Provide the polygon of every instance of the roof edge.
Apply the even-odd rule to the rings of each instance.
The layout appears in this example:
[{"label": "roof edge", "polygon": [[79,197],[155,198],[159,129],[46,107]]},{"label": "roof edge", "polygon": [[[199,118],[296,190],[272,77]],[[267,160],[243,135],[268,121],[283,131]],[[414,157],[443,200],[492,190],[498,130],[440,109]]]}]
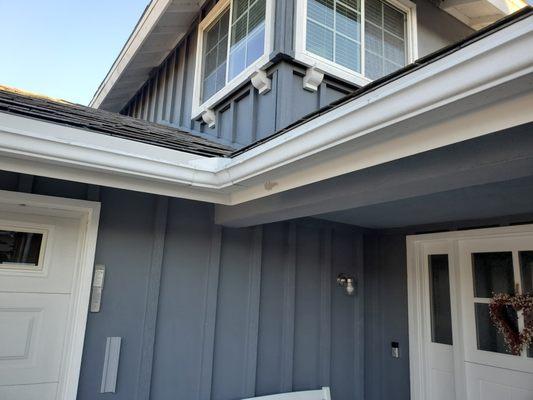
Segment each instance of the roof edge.
[{"label": "roof edge", "polygon": [[144,11],[115,60],[111,66],[105,77],[95,92],[89,104],[89,107],[98,108],[112,88],[114,82],[111,81],[115,74],[114,81],[118,79],[145,40],[165,11],[172,2],[172,0],[152,0],[146,7]]}]

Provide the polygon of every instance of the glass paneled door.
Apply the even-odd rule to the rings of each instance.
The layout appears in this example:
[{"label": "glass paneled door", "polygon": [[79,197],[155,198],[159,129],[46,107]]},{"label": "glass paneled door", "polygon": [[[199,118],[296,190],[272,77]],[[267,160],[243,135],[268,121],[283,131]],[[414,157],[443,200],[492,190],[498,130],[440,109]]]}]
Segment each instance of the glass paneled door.
[{"label": "glass paneled door", "polygon": [[[512,296],[516,294],[531,293],[531,277],[533,265],[533,235],[510,235],[463,240],[458,242],[461,292],[462,299],[461,306],[465,364],[466,388],[469,400],[491,400],[510,399],[533,400],[533,359],[531,350],[524,346],[519,354],[513,355],[506,344],[504,336],[497,330],[491,320],[489,306],[492,297],[496,294],[507,294]],[[517,334],[521,332],[527,322],[523,313],[508,306],[502,310],[501,316],[509,330]]]},{"label": "glass paneled door", "polygon": [[[518,226],[409,236],[407,240],[408,260],[408,269],[411,399],[416,400],[533,400],[533,348],[523,345],[519,354],[511,354],[501,333],[495,327],[489,314],[489,304],[495,294],[501,293],[513,296],[517,294],[533,294],[533,225]],[[501,314],[508,328],[516,333],[520,332],[531,322],[529,317],[511,307],[503,307]]]}]

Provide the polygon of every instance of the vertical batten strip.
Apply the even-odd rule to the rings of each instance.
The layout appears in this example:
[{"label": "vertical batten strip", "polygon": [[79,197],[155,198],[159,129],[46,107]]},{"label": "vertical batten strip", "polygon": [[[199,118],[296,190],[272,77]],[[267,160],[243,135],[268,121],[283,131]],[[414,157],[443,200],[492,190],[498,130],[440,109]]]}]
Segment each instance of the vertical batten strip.
[{"label": "vertical batten strip", "polygon": [[252,247],[250,257],[249,280],[247,320],[247,329],[245,345],[243,380],[242,397],[254,397],[255,393],[257,366],[258,336],[259,330],[259,317],[260,297],[261,275],[263,226],[258,226],[253,228]]},{"label": "vertical batten strip", "polygon": [[210,400],[211,396],[215,339],[215,333],[220,267],[220,263],[222,236],[222,230],[220,226],[214,225],[212,232],[211,243],[207,275],[205,307],[204,314],[203,339],[198,396],[198,400]]},{"label": "vertical batten strip", "polygon": [[160,122],[164,119],[163,115],[164,111],[165,101],[166,81],[168,62],[164,62],[157,75],[158,77],[158,84],[156,88],[156,97],[157,101],[156,103],[155,118],[155,122]]},{"label": "vertical batten strip", "polygon": [[142,103],[141,108],[142,113],[141,114],[141,119],[147,120],[148,118],[148,93],[150,84],[150,80],[149,82],[145,84],[144,88],[142,90],[142,95],[141,99]]},{"label": "vertical batten strip", "polygon": [[331,352],[331,298],[332,252],[331,248],[332,244],[332,232],[331,228],[327,228],[323,232],[321,236],[322,241],[321,246],[320,275],[321,282],[320,299],[320,328],[319,351],[319,377],[320,385],[324,387],[330,386]]},{"label": "vertical batten strip", "polygon": [[288,231],[286,246],[283,297],[281,345],[281,362],[280,369],[281,373],[280,392],[291,392],[293,389],[293,371],[294,349],[295,311],[296,275],[296,223],[290,222],[287,227]]},{"label": "vertical batten strip", "polygon": [[150,103],[149,110],[149,118],[148,118],[150,122],[155,122],[157,105],[158,101],[157,91],[159,79],[159,75],[157,73],[154,78],[152,78],[150,87],[149,98]]},{"label": "vertical batten strip", "polygon": [[176,51],[174,51],[171,56],[167,63],[167,78],[166,82],[165,103],[163,117],[164,120],[171,123],[172,113],[173,100],[174,92],[174,84],[175,86],[174,77],[176,57]]},{"label": "vertical batten strip", "polygon": [[176,84],[175,95],[175,106],[173,110],[174,116],[174,121],[181,127],[183,124],[183,113],[185,90],[186,62],[187,54],[189,50],[189,40],[188,38],[183,42],[183,46],[179,49],[180,51],[178,55],[178,67]]},{"label": "vertical batten strip", "polygon": [[157,199],[153,230],[153,243],[150,267],[148,281],[147,295],[141,343],[141,358],[138,373],[137,385],[135,395],[135,400],[149,400],[150,394],[153,361],[158,309],[161,277],[166,232],[168,209],[168,198],[160,196]]},{"label": "vertical batten strip", "polygon": [[354,341],[355,345],[354,350],[354,381],[355,385],[354,392],[356,398],[363,399],[365,394],[364,388],[365,376],[364,360],[365,356],[364,336],[365,332],[364,319],[364,260],[363,237],[359,232],[355,237],[354,250],[355,253],[354,258],[356,275],[355,276],[356,288],[354,314]]},{"label": "vertical batten strip", "polygon": [[251,138],[246,142],[249,142],[254,143],[257,139],[257,125],[258,117],[257,119],[258,113],[258,99],[259,95],[258,91],[254,88],[252,87],[250,90],[252,110],[251,113],[251,128],[252,126]]}]

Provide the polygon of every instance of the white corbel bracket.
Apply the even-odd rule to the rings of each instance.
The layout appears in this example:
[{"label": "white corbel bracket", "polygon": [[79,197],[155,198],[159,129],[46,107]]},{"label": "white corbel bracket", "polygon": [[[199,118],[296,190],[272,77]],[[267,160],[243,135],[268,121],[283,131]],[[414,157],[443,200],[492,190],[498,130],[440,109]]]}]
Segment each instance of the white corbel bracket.
[{"label": "white corbel bracket", "polygon": [[253,75],[251,79],[251,82],[253,86],[257,89],[259,94],[263,94],[269,92],[271,89],[271,79],[269,79],[265,71],[261,70],[257,70]]},{"label": "white corbel bracket", "polygon": [[318,87],[322,82],[324,77],[324,73],[314,67],[310,67],[306,69],[306,73],[303,79],[303,89],[314,92],[318,91]]},{"label": "white corbel bracket", "polygon": [[207,124],[209,128],[214,128],[216,124],[216,116],[215,112],[211,109],[206,109],[201,115],[203,121]]}]

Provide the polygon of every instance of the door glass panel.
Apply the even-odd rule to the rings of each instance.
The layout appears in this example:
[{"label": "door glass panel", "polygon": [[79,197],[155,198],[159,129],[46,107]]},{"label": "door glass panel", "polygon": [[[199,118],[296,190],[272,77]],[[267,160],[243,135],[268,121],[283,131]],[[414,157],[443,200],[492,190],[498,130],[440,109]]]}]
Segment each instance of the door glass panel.
[{"label": "door glass panel", "polygon": [[0,230],[0,264],[22,264],[28,266],[36,266],[38,265],[43,235],[39,233],[23,232]]},{"label": "door glass panel", "polygon": [[491,298],[494,293],[505,293],[514,294],[514,280],[512,252],[491,252],[489,253],[472,253],[474,285],[474,295],[478,298]]},{"label": "door glass panel", "polygon": [[[475,303],[475,312],[478,349],[493,352],[509,354],[509,352],[506,347],[503,337],[492,323],[490,319],[488,304],[482,303]],[[507,321],[511,328],[518,332],[518,319],[516,311],[510,307],[507,307],[505,312]]]},{"label": "door glass panel", "polygon": [[520,264],[522,283],[523,293],[526,294],[526,293],[533,294],[533,251],[519,251]]},{"label": "door glass panel", "polygon": [[449,275],[448,254],[442,254],[440,255],[430,255],[428,260],[429,270],[431,309],[431,322],[432,342],[450,345],[453,345],[452,336],[451,309],[450,302],[450,286]]}]

